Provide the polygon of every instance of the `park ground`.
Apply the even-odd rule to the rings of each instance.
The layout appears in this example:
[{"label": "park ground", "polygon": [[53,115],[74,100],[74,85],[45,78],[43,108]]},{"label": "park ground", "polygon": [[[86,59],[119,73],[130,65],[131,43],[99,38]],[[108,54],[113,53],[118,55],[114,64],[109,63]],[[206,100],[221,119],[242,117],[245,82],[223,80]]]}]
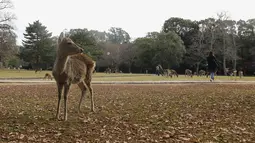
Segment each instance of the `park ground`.
[{"label": "park ground", "polygon": [[0,142],[66,142],[102,142],[106,143],[119,142],[197,142],[205,143],[210,142],[251,142],[255,141],[255,84],[198,84],[144,85],[93,85],[95,96],[95,101],[96,109],[95,113],[90,113],[90,100],[87,96],[82,107],[82,112],[79,116],[77,111],[80,92],[77,86],[72,86],[69,97],[68,104],[68,119],[66,122],[62,121],[57,121],[54,117],[56,112],[57,94],[56,87],[54,83],[45,85],[0,85]]}]

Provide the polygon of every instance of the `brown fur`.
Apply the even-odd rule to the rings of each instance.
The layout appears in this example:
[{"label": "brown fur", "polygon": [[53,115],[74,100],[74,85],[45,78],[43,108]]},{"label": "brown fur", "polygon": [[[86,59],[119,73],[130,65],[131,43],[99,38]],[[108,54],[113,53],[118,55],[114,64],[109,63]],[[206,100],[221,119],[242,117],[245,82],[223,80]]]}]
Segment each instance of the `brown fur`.
[{"label": "brown fur", "polygon": [[170,75],[171,79],[174,75],[177,77],[178,77],[178,75],[176,71],[171,69],[164,69],[164,73],[168,78]]},{"label": "brown fur", "polygon": [[52,74],[46,73],[43,79],[51,79],[52,80],[54,78],[50,75]]},{"label": "brown fur", "polygon": [[206,75],[206,71],[202,70],[200,70],[198,75],[201,76],[205,76]]},{"label": "brown fur", "polygon": [[243,71],[241,70],[239,70],[238,74],[241,79],[243,76]]},{"label": "brown fur", "polygon": [[35,73],[39,72],[39,74],[42,70],[42,68],[36,68],[35,71]]},{"label": "brown fur", "polygon": [[90,93],[91,101],[91,111],[94,111],[94,101],[92,85],[91,86],[92,75],[95,68],[95,61],[93,61],[90,57],[85,54],[82,53],[83,50],[78,46],[69,38],[62,38],[64,39],[59,39],[57,51],[57,55],[53,69],[52,73],[57,83],[58,91],[58,99],[57,112],[56,116],[58,120],[59,118],[60,104],[61,96],[63,87],[64,89],[64,120],[67,120],[67,97],[71,84],[77,84],[81,90],[81,96],[78,109],[78,113],[80,110],[81,103],[84,97],[87,90],[88,89]]},{"label": "brown fur", "polygon": [[110,68],[108,67],[105,71],[106,75],[107,73],[110,74],[112,72]]},{"label": "brown fur", "polygon": [[193,77],[192,71],[190,69],[186,69],[185,72],[185,77],[188,76]]}]

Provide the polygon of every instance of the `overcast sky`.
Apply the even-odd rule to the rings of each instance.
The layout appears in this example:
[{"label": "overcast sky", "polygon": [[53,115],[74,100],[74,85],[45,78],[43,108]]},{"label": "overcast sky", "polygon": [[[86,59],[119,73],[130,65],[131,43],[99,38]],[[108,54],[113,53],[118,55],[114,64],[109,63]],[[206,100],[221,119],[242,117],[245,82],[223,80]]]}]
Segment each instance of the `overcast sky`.
[{"label": "overcast sky", "polygon": [[23,39],[23,34],[28,23],[32,23],[36,20],[40,20],[48,29],[54,35],[59,35],[65,28],[69,29],[74,28],[84,28],[106,31],[111,27],[120,27],[127,31],[133,39],[134,38],[145,36],[147,32],[156,31],[160,31],[161,28],[165,20],[171,17],[177,17],[188,18],[192,20],[199,20],[216,16],[217,12],[228,11],[231,18],[237,20],[241,19],[246,20],[251,18],[255,18],[254,2],[251,0],[124,0],[58,0],[12,0],[14,5],[14,12],[18,18],[15,22],[17,34],[19,39],[17,44],[21,44],[21,39]]}]

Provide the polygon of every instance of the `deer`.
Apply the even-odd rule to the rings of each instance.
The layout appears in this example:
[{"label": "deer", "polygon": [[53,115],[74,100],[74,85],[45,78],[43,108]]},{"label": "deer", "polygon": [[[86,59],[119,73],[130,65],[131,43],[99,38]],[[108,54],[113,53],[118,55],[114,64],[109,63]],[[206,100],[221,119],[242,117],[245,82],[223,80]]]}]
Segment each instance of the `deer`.
[{"label": "deer", "polygon": [[81,91],[81,95],[78,108],[78,113],[79,115],[80,111],[81,104],[87,90],[88,89],[90,93],[91,103],[91,111],[94,112],[94,100],[92,84],[91,83],[93,71],[94,71],[96,63],[92,58],[82,52],[84,50],[75,43],[68,37],[61,38],[59,37],[58,41],[58,45],[56,51],[56,57],[52,71],[52,74],[55,80],[57,85],[58,95],[57,111],[56,116],[57,119],[60,120],[59,116],[60,108],[60,104],[62,92],[63,88],[64,90],[64,94],[63,92],[64,100],[64,121],[68,120],[67,119],[67,99],[71,84],[77,84]]},{"label": "deer", "polygon": [[35,71],[35,73],[39,72],[39,74],[42,70],[42,68],[36,68]]},{"label": "deer", "polygon": [[192,70],[188,69],[185,69],[185,77],[188,76],[190,76],[192,78],[193,77]]},{"label": "deer", "polygon": [[48,73],[46,73],[43,79],[47,80],[45,79],[51,79],[52,80],[53,79],[51,75]]}]

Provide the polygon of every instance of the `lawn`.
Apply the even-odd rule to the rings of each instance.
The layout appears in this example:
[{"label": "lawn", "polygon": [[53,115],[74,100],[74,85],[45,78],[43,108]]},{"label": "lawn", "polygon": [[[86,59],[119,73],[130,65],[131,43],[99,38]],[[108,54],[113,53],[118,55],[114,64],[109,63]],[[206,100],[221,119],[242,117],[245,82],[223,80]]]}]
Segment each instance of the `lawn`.
[{"label": "lawn", "polygon": [[[208,78],[204,76],[203,77],[193,76],[193,78],[189,77],[185,77],[184,75],[179,75],[179,77],[172,77],[174,78],[164,76],[150,75],[145,75],[135,76],[129,75],[131,76],[120,76],[110,77],[104,76],[106,77],[100,76],[101,77],[94,76],[92,80],[95,81],[191,81],[203,81],[208,80],[209,82],[209,78]],[[216,76],[215,79],[215,81],[224,81],[235,80],[235,78],[234,77],[222,76]],[[237,81],[255,81],[255,77],[248,76],[241,78],[237,77],[236,80]]]},{"label": "lawn", "polygon": [[[44,71],[35,73],[35,71],[33,70],[13,70],[3,69],[5,70],[0,70],[0,78],[43,78],[45,74],[46,73],[50,73],[51,75],[52,71]],[[119,74],[121,73],[115,74],[98,73],[92,75],[95,77],[114,77],[119,76],[124,77],[131,76],[135,77],[136,76],[143,76],[146,74]]]},{"label": "lawn", "polygon": [[[173,78],[162,76],[158,76],[154,74],[129,74],[125,73],[121,74],[119,73],[115,74],[115,73],[110,74],[102,73],[95,73],[97,74],[93,74],[93,81],[159,81],[178,80],[183,80],[181,81],[190,80],[197,80],[201,81],[205,80],[209,80],[209,78],[206,78],[204,75],[203,77],[193,76],[193,78],[187,77],[186,77],[183,75],[179,75],[179,77],[173,77]],[[42,79],[44,77],[45,73],[51,73],[51,71],[43,71],[39,73],[39,72],[35,74],[35,72],[33,71],[21,70],[20,72],[17,70],[0,70],[0,79],[3,78],[40,78]],[[246,76],[242,78],[237,77],[236,80],[249,81],[255,81],[255,76]],[[225,76],[217,76],[216,75],[215,80],[233,80],[236,78],[232,77],[232,78]]]},{"label": "lawn", "polygon": [[78,101],[80,96],[80,92],[77,86],[72,86],[69,97],[68,104],[68,122],[56,121],[54,118],[56,111],[57,93],[55,84],[49,85],[0,85],[0,142],[8,142],[12,141],[19,142],[80,142],[84,141],[89,142],[102,142],[106,143],[119,142],[204,142],[251,142],[255,140],[255,84],[209,84],[203,85],[199,84],[171,85],[94,85],[96,112],[92,114],[89,110],[90,104],[88,96],[83,103],[81,116],[77,114]]}]

